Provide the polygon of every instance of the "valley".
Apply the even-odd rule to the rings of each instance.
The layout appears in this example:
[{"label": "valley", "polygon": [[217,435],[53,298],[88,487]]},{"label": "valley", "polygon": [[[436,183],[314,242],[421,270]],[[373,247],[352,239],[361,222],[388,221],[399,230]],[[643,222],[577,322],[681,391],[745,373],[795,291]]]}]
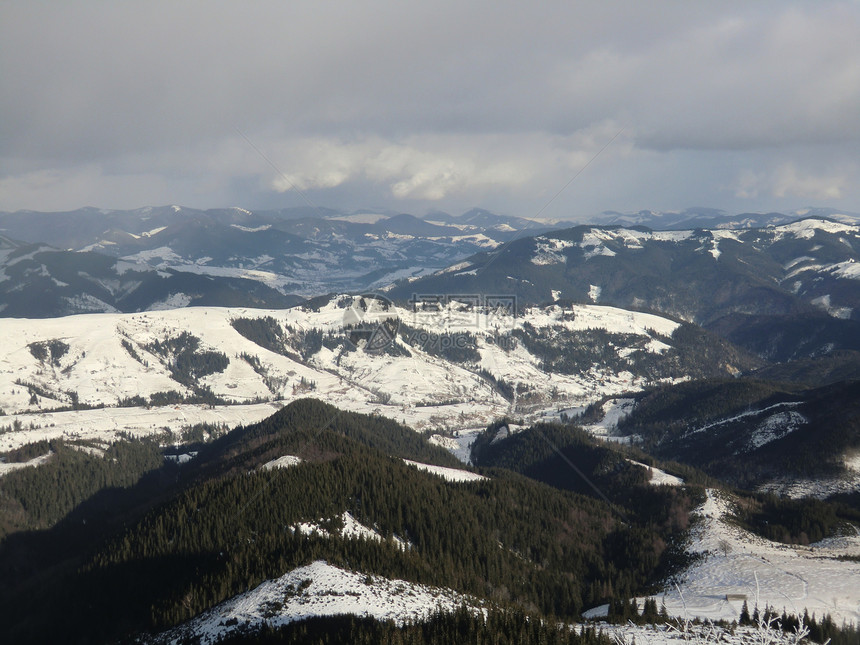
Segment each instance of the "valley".
[{"label": "valley", "polygon": [[[376,267],[362,283],[333,272],[314,285],[298,270],[209,255],[192,243],[205,219],[179,210],[145,214],[149,228],[93,246],[92,232],[77,239],[78,251],[24,246],[4,238],[4,287],[24,295],[47,280],[60,290],[72,288],[55,273],[117,247],[99,267],[159,286],[135,306],[98,305],[140,287],[86,271],[84,290],[48,293],[48,308],[28,318],[8,309],[0,320],[0,547],[0,602],[29,604],[10,628],[25,641],[41,631],[44,617],[30,602],[43,575],[57,576],[49,602],[58,603],[72,639],[213,642],[225,637],[248,643],[262,634],[361,633],[375,629],[444,629],[450,619],[496,634],[526,628],[519,615],[559,618],[542,636],[584,644],[614,638],[671,643],[687,638],[674,630],[686,620],[715,621],[725,642],[756,638],[740,606],[807,616],[815,634],[848,643],[860,618],[858,428],[858,276],[853,270],[860,230],[853,220],[806,220],[707,230],[577,227],[516,239],[507,223],[481,212],[466,220],[328,215],[315,232],[307,219],[224,211],[215,217],[218,242],[259,252],[248,238],[278,226],[332,245],[337,236],[359,235],[340,249],[353,254],[361,243],[399,257],[384,270],[362,255],[355,266]],[[401,263],[435,227],[446,230],[445,254],[417,257],[416,271]],[[109,600],[114,619],[102,621],[75,597],[83,590]],[[195,295],[181,286],[190,274],[216,289]],[[342,261],[322,254],[312,261],[331,267]],[[88,307],[58,308],[56,296]],[[374,291],[321,290],[362,284]],[[371,239],[375,224],[391,234]]]}]

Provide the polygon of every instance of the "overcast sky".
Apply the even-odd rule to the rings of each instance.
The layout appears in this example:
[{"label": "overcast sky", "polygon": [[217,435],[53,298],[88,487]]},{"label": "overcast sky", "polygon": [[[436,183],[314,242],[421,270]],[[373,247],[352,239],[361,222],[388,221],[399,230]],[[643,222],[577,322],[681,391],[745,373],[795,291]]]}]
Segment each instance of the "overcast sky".
[{"label": "overcast sky", "polygon": [[697,205],[739,211],[786,210],[812,205],[860,211],[860,2],[689,2],[561,2],[555,3],[457,2],[48,2],[7,0],[0,5],[0,210],[66,210],[88,205],[112,209],[176,203],[199,208],[230,206],[265,208],[312,204],[345,209],[382,208],[418,214],[437,209],[457,213],[474,206],[532,218],[563,189],[542,215],[580,219],[603,210],[677,210]]}]

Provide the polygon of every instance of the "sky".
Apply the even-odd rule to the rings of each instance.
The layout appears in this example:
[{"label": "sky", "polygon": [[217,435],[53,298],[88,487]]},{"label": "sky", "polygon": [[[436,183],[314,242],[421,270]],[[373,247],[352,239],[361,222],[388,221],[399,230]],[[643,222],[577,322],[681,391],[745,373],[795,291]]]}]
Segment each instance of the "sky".
[{"label": "sky", "polygon": [[457,214],[475,206],[518,216],[583,220],[602,211],[677,210],[700,205],[732,212],[790,210],[811,205],[860,212],[860,1],[578,2],[338,2],[24,1],[0,2],[0,210],[69,210],[84,206],[115,209],[171,204],[200,208],[236,206],[254,209],[311,205],[348,210],[374,209],[421,214],[438,209]]}]

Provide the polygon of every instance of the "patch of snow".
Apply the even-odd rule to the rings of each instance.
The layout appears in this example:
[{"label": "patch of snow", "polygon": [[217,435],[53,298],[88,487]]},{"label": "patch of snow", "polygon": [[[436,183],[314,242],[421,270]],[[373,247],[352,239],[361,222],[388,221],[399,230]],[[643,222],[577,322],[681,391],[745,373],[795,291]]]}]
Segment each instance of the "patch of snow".
[{"label": "patch of snow", "polygon": [[113,313],[118,313],[117,309],[111,305],[89,294],[82,294],[82,295],[71,297],[62,297],[62,301],[66,303],[70,310],[77,312],[85,311]]},{"label": "patch of snow", "polygon": [[650,339],[647,344],[645,348],[647,352],[658,354],[662,354],[671,348],[671,346],[657,339]]},{"label": "patch of snow", "polygon": [[[343,525],[338,531],[339,536],[346,539],[366,539],[384,543],[385,538],[375,530],[360,523],[348,512],[344,512],[339,517]],[[300,522],[291,529],[303,535],[317,535],[324,538],[330,537],[331,533],[316,522]],[[392,541],[399,548],[404,550],[412,548],[412,544],[397,536],[393,536]],[[323,518],[318,522],[325,522]]]},{"label": "patch of snow", "polygon": [[379,221],[384,219],[388,219],[387,215],[376,213],[354,213],[356,214],[340,215],[326,217],[326,219],[337,221],[342,221],[360,224],[374,224]]},{"label": "patch of snow", "polygon": [[186,453],[171,455],[165,455],[165,460],[179,465],[183,465],[190,462],[194,458],[197,456],[198,452],[190,452]]},{"label": "patch of snow", "polygon": [[590,299],[595,303],[599,301],[602,291],[602,287],[595,285],[589,285],[589,290],[588,294]]},{"label": "patch of snow", "polygon": [[231,224],[231,227],[241,231],[251,233],[260,232],[271,229],[271,224],[267,224],[254,227],[247,227],[242,225],[236,224]]},{"label": "patch of snow", "polygon": [[832,265],[829,269],[830,272],[837,277],[845,279],[860,280],[860,263],[855,262],[852,258],[847,261]]},{"label": "patch of snow", "polygon": [[852,309],[848,307],[836,307],[831,304],[831,296],[827,294],[809,301],[814,305],[822,309],[835,318],[844,319],[850,319],[852,311]]},{"label": "patch of snow", "polygon": [[757,410],[749,410],[731,417],[724,418],[686,432],[686,436],[707,431],[713,428],[740,420],[747,417],[760,415],[774,410],[778,410],[784,408],[793,408],[802,404],[799,402],[785,402],[774,404],[765,408]]},{"label": "patch of snow", "polygon": [[718,260],[722,252],[719,249],[719,240],[714,239],[712,243],[712,248],[708,251],[712,256],[716,260]]},{"label": "patch of snow", "polygon": [[629,459],[626,459],[630,463],[645,468],[650,474],[650,478],[649,483],[653,485],[682,486],[684,482],[683,479],[665,472],[652,466]]},{"label": "patch of snow", "polygon": [[616,398],[605,401],[602,407],[603,412],[603,416],[602,420],[594,424],[589,424],[582,427],[594,436],[605,439],[609,438],[614,434],[621,419],[629,415],[635,406],[635,399],[631,398]]},{"label": "patch of snow", "polygon": [[36,457],[25,462],[11,463],[0,461],[0,477],[14,471],[29,467],[37,467],[46,463],[54,453],[51,451],[43,455]]},{"label": "patch of snow", "polygon": [[536,245],[536,249],[531,261],[534,265],[548,265],[565,263],[566,259],[563,253],[564,249],[574,246],[574,242],[544,237],[535,237]]},{"label": "patch of snow", "polygon": [[790,261],[783,266],[784,270],[788,271],[792,269],[799,264],[805,262],[814,262],[815,258],[808,256],[801,256]]},{"label": "patch of snow", "polygon": [[153,249],[149,249],[121,258],[122,259],[136,264],[143,263],[155,266],[161,266],[153,264],[153,261],[157,259],[160,260],[162,265],[169,263],[181,263],[182,258],[178,255],[169,247],[160,247]]},{"label": "patch of snow", "polygon": [[435,274],[440,275],[450,273],[454,273],[460,271],[469,267],[472,263],[464,261],[454,264],[439,271]]},{"label": "patch of snow", "polygon": [[783,411],[769,416],[760,423],[753,431],[748,439],[748,450],[754,450],[766,444],[784,437],[807,423],[807,419],[802,415],[794,411]]},{"label": "patch of snow", "polygon": [[234,597],[205,612],[187,623],[157,636],[155,640],[160,643],[173,643],[194,638],[204,645],[210,645],[235,630],[266,626],[274,628],[296,621],[316,616],[335,616],[348,614],[374,618],[381,621],[391,620],[399,624],[409,621],[419,620],[438,610],[452,611],[462,605],[478,607],[481,603],[475,599],[446,589],[344,570],[322,561],[317,561],[309,565],[295,569],[276,579],[268,580],[252,590]]},{"label": "patch of snow", "polygon": [[480,429],[459,431],[455,437],[448,437],[436,434],[432,435],[429,439],[430,443],[441,446],[453,454],[458,460],[467,465],[471,464],[470,458],[472,445],[477,437],[484,430]]},{"label": "patch of snow", "polygon": [[94,456],[104,456],[106,452],[106,448],[97,446],[77,444],[78,443],[71,443],[67,445],[71,448]]},{"label": "patch of snow", "polygon": [[590,246],[583,243],[582,247],[585,252],[584,254],[586,261],[601,256],[610,257],[614,257],[616,253],[604,245],[600,244],[596,246]]},{"label": "patch of snow", "polygon": [[363,525],[359,522],[348,512],[344,512],[341,517],[343,521],[344,525],[340,532],[341,536],[348,539],[368,539],[376,541],[383,541],[383,537],[376,531]]},{"label": "patch of snow", "polygon": [[271,470],[281,468],[288,468],[297,465],[302,462],[302,459],[296,456],[286,455],[270,461],[262,465],[260,469]]},{"label": "patch of snow", "polygon": [[860,473],[860,453],[856,453],[858,454],[845,455],[844,460],[843,459],[846,469],[859,473]]},{"label": "patch of snow", "polygon": [[460,483],[478,481],[487,479],[487,477],[469,471],[421,463],[406,459],[402,459],[407,465],[415,467],[420,470],[439,476],[450,482]]},{"label": "patch of snow", "polygon": [[170,310],[188,307],[192,301],[192,297],[190,295],[183,293],[175,293],[162,300],[154,303],[149,307],[148,311],[157,311]]},{"label": "patch of snow", "polygon": [[827,270],[827,266],[820,264],[798,264],[785,276],[785,280],[793,278],[803,273],[811,272],[820,273]]},{"label": "patch of snow", "polygon": [[860,491],[860,454],[849,453],[842,457],[846,472],[841,474],[828,477],[807,478],[787,477],[778,477],[759,487],[761,492],[770,492],[795,499],[807,497],[813,497],[819,499],[825,499],[837,494],[853,493]]},{"label": "patch of snow", "polygon": [[526,429],[526,426],[509,423],[499,428],[491,443],[491,445],[499,442]]}]

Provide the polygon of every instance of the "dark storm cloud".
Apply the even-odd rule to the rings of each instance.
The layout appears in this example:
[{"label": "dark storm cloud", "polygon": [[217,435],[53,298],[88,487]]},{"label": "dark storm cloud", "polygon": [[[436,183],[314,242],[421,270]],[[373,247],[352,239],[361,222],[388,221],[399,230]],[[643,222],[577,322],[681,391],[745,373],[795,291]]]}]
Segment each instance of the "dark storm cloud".
[{"label": "dark storm cloud", "polygon": [[[174,201],[196,206],[270,203],[274,191],[311,190],[321,200],[328,190],[405,209],[483,205],[526,211],[536,208],[617,133],[624,130],[561,208],[680,207],[696,202],[723,207],[831,200],[858,200],[856,162],[860,132],[860,8],[856,2],[830,3],[546,3],[534,6],[500,3],[88,3],[10,2],[0,7],[0,208],[69,208],[86,202],[115,208]],[[243,140],[245,135],[283,171],[277,173]]]}]

